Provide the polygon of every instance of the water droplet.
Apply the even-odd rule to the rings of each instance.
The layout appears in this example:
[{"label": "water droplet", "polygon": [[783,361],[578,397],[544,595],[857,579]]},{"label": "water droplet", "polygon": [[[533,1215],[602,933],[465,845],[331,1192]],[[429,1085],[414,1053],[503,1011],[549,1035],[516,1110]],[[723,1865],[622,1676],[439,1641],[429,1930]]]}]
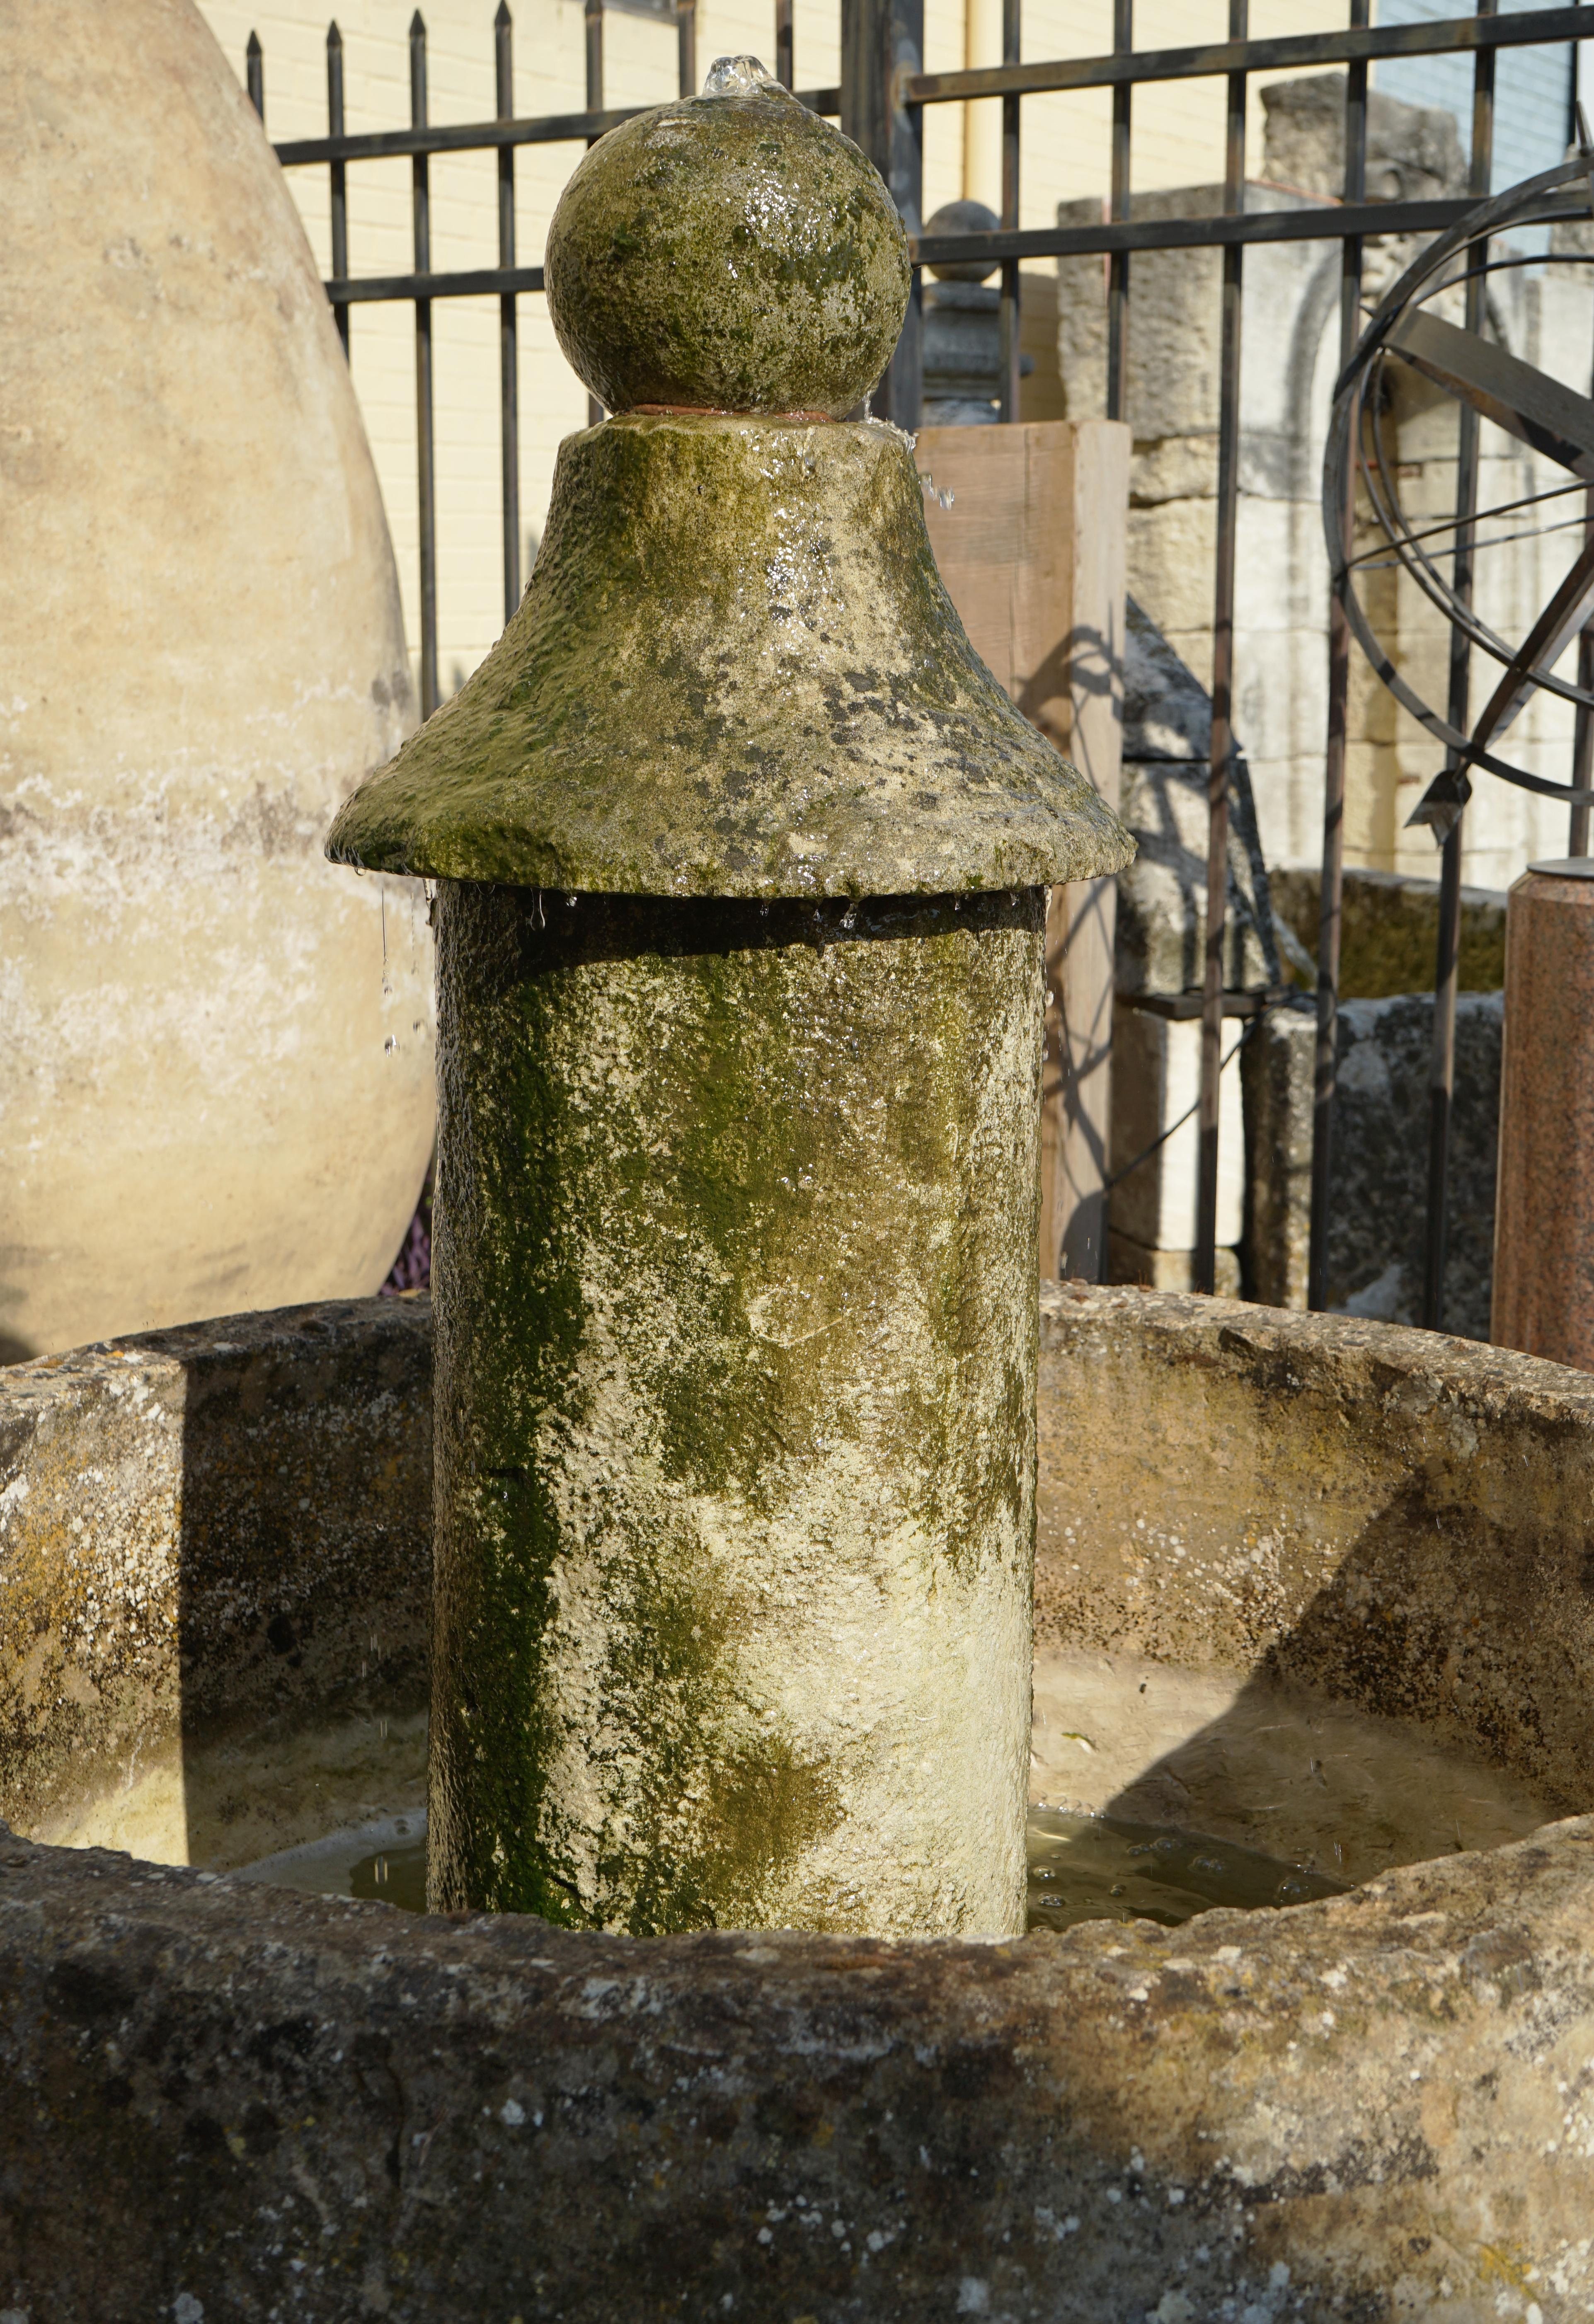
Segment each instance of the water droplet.
[{"label": "water droplet", "polygon": [[706,97],[730,97],[752,95],[762,89],[780,89],[780,85],[756,57],[747,54],[720,57],[711,65],[703,86],[703,95]]}]

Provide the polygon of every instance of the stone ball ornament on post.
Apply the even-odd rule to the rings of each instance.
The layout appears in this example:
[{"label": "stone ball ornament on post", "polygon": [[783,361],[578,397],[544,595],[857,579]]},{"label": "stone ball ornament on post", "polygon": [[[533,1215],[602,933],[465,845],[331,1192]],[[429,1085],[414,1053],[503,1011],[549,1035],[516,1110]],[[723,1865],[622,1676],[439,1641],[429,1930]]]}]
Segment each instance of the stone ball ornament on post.
[{"label": "stone ball ornament on post", "polygon": [[720,1924],[922,1935],[1022,1931],[1030,1692],[1043,922],[1047,885],[1119,869],[1132,844],[1088,785],[1022,717],[973,653],[935,569],[910,441],[888,425],[843,420],[879,379],[898,337],[910,280],[904,232],[864,155],[745,58],[716,64],[702,95],[631,119],[595,144],[566,187],[548,238],[548,298],[564,350],[614,416],[563,443],[538,567],[514,619],[473,679],[342,810],[327,845],[335,860],[437,881],[440,1118],[436,1216],[436,1517],[428,1900],[645,1934]]}]

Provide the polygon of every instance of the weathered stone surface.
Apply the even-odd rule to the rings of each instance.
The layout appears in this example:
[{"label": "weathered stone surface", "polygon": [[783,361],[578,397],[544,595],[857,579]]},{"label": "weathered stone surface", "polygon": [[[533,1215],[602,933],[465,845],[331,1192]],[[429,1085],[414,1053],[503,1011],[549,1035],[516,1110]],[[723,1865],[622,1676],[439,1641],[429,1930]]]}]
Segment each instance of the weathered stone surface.
[{"label": "weathered stone surface", "polygon": [[1535,2307],[1547,2324],[1567,2324],[1592,2301],[1594,1824],[1553,1826],[1518,1848],[1389,1875],[1347,1900],[1250,1916],[1214,1912],[1179,1930],[1109,1924],[997,1947],[720,1934],[646,1942],[564,1932],[517,1917],[438,1922],[0,1840],[0,2295],[51,2324],[140,2317],[453,2324],[465,2315],[624,2324],[668,2313],[870,2324],[954,2314],[1052,2324],[1432,2314],[1471,2324]]},{"label": "weathered stone surface", "polygon": [[[1470,2324],[1509,2314],[1568,2324],[1591,2302],[1594,1824],[1582,1820],[1504,1851],[1414,1867],[1331,1904],[984,1945],[724,1933],[644,1941],[566,1932],[512,1915],[425,1920],[0,1836],[0,2302],[55,2324],[155,2317],[454,2324],[462,2314],[648,2324],[661,2311],[890,2324],[944,2314],[1083,2324],[1435,2316]],[[1234,1303],[1054,1286],[1043,1289],[1037,1631],[1050,1646],[1300,1678],[1478,1747],[1580,1808],[1594,1790],[1594,1626],[1585,1571],[1594,1497],[1594,1382],[1537,1359],[1351,1319],[1271,1314]],[[392,1422],[420,1401],[427,1304],[373,1302],[261,1320],[254,1362],[196,1331],[187,1345],[221,1392],[186,1407],[232,1493],[273,1443],[288,1445],[281,1514],[321,1462],[323,1534],[298,1578],[345,1564],[373,1480],[424,1513],[426,1480]],[[38,1445],[115,1448],[107,1381],[161,1382],[106,1351],[5,1375],[3,1442],[32,1413],[30,1493],[0,1490],[10,1529],[50,1488]],[[131,1419],[103,1519],[32,1538],[123,1622],[114,1592],[147,1586],[120,1545],[171,1489]],[[392,1600],[391,1564],[373,1542],[358,1563],[370,1608]],[[263,1656],[231,1646],[211,1608],[226,1670],[252,1690]],[[312,1691],[337,1677],[310,1652],[280,1683]],[[216,1529],[214,1588],[239,1529]]]},{"label": "weathered stone surface", "polygon": [[439,1424],[429,1888],[435,1904],[518,1909],[644,1934],[707,1923],[990,1935],[1022,1928],[1028,1714],[1042,894],[788,906],[546,897],[448,884],[438,896],[442,1104],[434,1259]]},{"label": "weathered stone surface", "polygon": [[[1370,200],[1428,200],[1465,194],[1467,169],[1455,114],[1444,106],[1416,107],[1374,88],[1366,92],[1366,197]],[[1342,73],[1328,73],[1261,85],[1258,91],[1264,111],[1265,173],[1269,180],[1321,198],[1341,199],[1344,192],[1346,80]]]},{"label": "weathered stone surface", "polygon": [[1237,1064],[1243,1091],[1245,1217],[1242,1246],[1246,1288],[1253,1298],[1269,1306],[1304,1309],[1308,1295],[1316,1024],[1315,997],[1294,991],[1250,1028]]},{"label": "weathered stone surface", "polygon": [[545,262],[548,310],[563,351],[580,376],[611,411],[651,406],[841,417],[877,385],[898,338],[911,282],[905,230],[878,171],[852,141],[797,101],[751,58],[719,60],[702,95],[661,106],[618,125],[594,146],[567,182],[548,229]]},{"label": "weathered stone surface", "polygon": [[[1427,1133],[1433,1028],[1433,998],[1421,994],[1345,1005],[1337,1111],[1343,1123],[1344,1169],[1336,1162],[1335,1230],[1331,1241],[1330,1304],[1396,1323],[1415,1323],[1421,1312],[1426,1212]],[[1504,996],[1479,992],[1458,1000],[1449,1167],[1444,1320],[1447,1330],[1480,1342],[1489,1335]]]},{"label": "weathered stone surface", "polygon": [[1071,880],[1120,867],[1133,850],[1112,813],[1009,699],[975,656],[937,574],[926,530],[921,485],[907,440],[881,424],[798,426],[738,418],[621,418],[565,441],[538,567],[521,605],[486,663],[338,816],[327,850],[336,860],[446,877],[571,890],[774,897],[949,892]]},{"label": "weathered stone surface", "polygon": [[[564,446],[534,581],[493,658],[334,826],[335,858],[439,876],[442,1110],[433,1278],[440,1323],[428,1894],[434,1904],[511,1907],[641,1935],[716,1923],[1001,1935],[1023,1926],[1045,887],[1119,867],[1131,846],[1110,808],[1025,718],[975,656],[934,567],[910,441],[892,428],[774,422],[677,410],[623,415]],[[621,399],[847,407],[861,389],[855,326],[893,344],[907,290],[900,232],[862,158],[748,70],[746,96],[665,109],[591,156],[561,208],[556,305],[572,358]],[[619,373],[662,346],[665,373]]]},{"label": "weathered stone surface", "polygon": [[[1210,696],[1132,596],[1126,604],[1121,819],[1136,842],[1136,859],[1119,873],[1116,977],[1119,992],[1175,994],[1201,986],[1205,946],[1208,811],[1212,713]],[[1242,754],[1236,759],[1230,786],[1229,873],[1223,982],[1230,991],[1276,986],[1281,973],[1248,769]]]},{"label": "weathered stone surface", "polygon": [[[253,1760],[289,1757],[301,1731],[401,1721],[423,1711],[430,1571],[430,1303],[407,1298],[327,1304],[151,1334],[0,1370],[0,1812],[45,1837],[98,1834],[150,1854],[235,1864],[284,1844]],[[383,1780],[361,1765],[316,1771],[335,1821],[346,1784]]]},{"label": "weathered stone surface", "polygon": [[0,163],[7,200],[0,263],[0,456],[5,507],[0,585],[5,706],[0,723],[0,1174],[5,1187],[0,1360],[247,1308],[375,1291],[402,1239],[428,1163],[434,1118],[430,940],[418,889],[341,880],[319,860],[326,825],[349,789],[399,746],[413,718],[396,570],[358,408],[312,254],[258,119],[192,0],[125,0],[107,10],[7,4],[1,9]]},{"label": "weathered stone surface", "polygon": [[[1436,972],[1439,880],[1350,867],[1345,871],[1342,882],[1340,991],[1342,999],[1377,999],[1432,991]],[[1500,890],[1462,888],[1458,974],[1460,991],[1499,991],[1505,982],[1506,897]],[[1321,906],[1321,874],[1315,869],[1275,869],[1268,873],[1271,905],[1311,961],[1310,981],[1314,978]]]},{"label": "weathered stone surface", "polygon": [[[1345,1317],[1308,1317],[1217,1301],[1071,1286],[1041,1288],[1038,1650],[1152,1653],[1174,1666],[1265,1674],[1282,1638],[1304,1683],[1333,1684],[1341,1649],[1382,1706],[1502,1754],[1570,1808],[1589,1797],[1588,1670],[1594,1663],[1580,1572],[1594,1499],[1594,1395],[1583,1375],[1511,1352]],[[0,1375],[4,1638],[33,1673],[9,1666],[0,1752],[0,1812],[33,1833],[115,1831],[89,1817],[105,1767],[142,1769],[170,1748],[180,1687],[203,1715],[181,1733],[189,1786],[236,1696],[245,1727],[315,1729],[364,1683],[377,1714],[397,1716],[419,1695],[429,1533],[428,1302],[364,1302],[221,1323],[124,1351],[102,1350]],[[211,1813],[192,1853],[213,1868],[247,1860],[249,1826]],[[179,1637],[184,1555],[192,1553],[205,1622]],[[1394,1692],[1377,1697],[1386,1649]]]},{"label": "weathered stone surface", "polygon": [[[1331,1307],[1404,1324],[1418,1320],[1424,1282],[1432,997],[1409,993],[1375,1001],[1345,1001],[1341,1010],[1329,1253],[1329,1301]],[[1243,1052],[1250,1205],[1247,1267],[1253,1296],[1281,1305],[1304,1302],[1316,1014],[1307,1006],[1268,1012]],[[1458,1002],[1445,1287],[1446,1329],[1479,1341],[1489,1336],[1503,1011],[1500,993],[1463,993]]]},{"label": "weathered stone surface", "polygon": [[1297,1315],[1223,1301],[1068,1286],[1043,1292],[1036,1622],[1037,1660],[1054,1645],[1291,1681],[1479,1750],[1570,1812],[1594,1799],[1594,1602],[1589,1564],[1594,1528],[1594,1381],[1562,1366],[1440,1335],[1341,1316]]}]

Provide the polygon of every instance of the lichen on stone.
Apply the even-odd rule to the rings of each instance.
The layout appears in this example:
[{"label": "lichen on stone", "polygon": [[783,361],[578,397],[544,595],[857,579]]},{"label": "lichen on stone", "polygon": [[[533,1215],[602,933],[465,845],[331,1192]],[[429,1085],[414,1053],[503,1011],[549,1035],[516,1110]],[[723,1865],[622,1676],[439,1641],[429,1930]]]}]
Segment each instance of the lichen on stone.
[{"label": "lichen on stone", "polygon": [[374,868],[568,890],[770,897],[938,893],[1076,880],[1122,867],[1133,844],[1090,785],[1022,715],[975,654],[935,569],[913,456],[893,430],[679,415],[613,420],[562,446],[546,534],[530,586],[499,644],[469,682],[342,810],[327,846],[334,858]]},{"label": "lichen on stone", "polygon": [[750,57],[718,60],[701,96],[664,106],[620,124],[593,146],[565,187],[548,229],[545,262],[548,309],[561,346],[578,374],[612,411],[655,404],[742,412],[818,412],[839,418],[877,384],[898,339],[911,281],[905,230],[878,171],[852,141],[801,104]]},{"label": "lichen on stone", "polygon": [[1021,1930],[1029,1702],[1042,893],[785,906],[557,896],[449,882],[438,896],[445,1058],[437,1231],[438,1525],[430,1876],[435,1904],[485,1905],[645,1934],[705,1924],[993,1933]]}]

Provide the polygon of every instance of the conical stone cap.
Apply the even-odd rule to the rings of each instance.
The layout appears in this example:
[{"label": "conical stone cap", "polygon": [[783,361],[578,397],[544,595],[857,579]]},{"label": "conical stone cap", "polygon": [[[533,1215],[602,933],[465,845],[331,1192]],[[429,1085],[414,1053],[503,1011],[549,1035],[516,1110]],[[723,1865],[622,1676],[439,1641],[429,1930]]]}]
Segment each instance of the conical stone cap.
[{"label": "conical stone cap", "polygon": [[885,424],[834,420],[873,386],[897,339],[908,286],[903,233],[880,178],[856,147],[801,106],[748,59],[716,65],[703,95],[638,117],[600,140],[570,180],[549,228],[548,295],[562,346],[595,392],[630,406],[561,446],[545,538],[530,587],[498,645],[464,688],[343,807],[327,844],[334,860],[427,876],[573,890],[764,897],[958,891],[1070,881],[1121,868],[1134,843],[1088,784],[1018,713],[974,653],[935,570],[910,440]]}]

